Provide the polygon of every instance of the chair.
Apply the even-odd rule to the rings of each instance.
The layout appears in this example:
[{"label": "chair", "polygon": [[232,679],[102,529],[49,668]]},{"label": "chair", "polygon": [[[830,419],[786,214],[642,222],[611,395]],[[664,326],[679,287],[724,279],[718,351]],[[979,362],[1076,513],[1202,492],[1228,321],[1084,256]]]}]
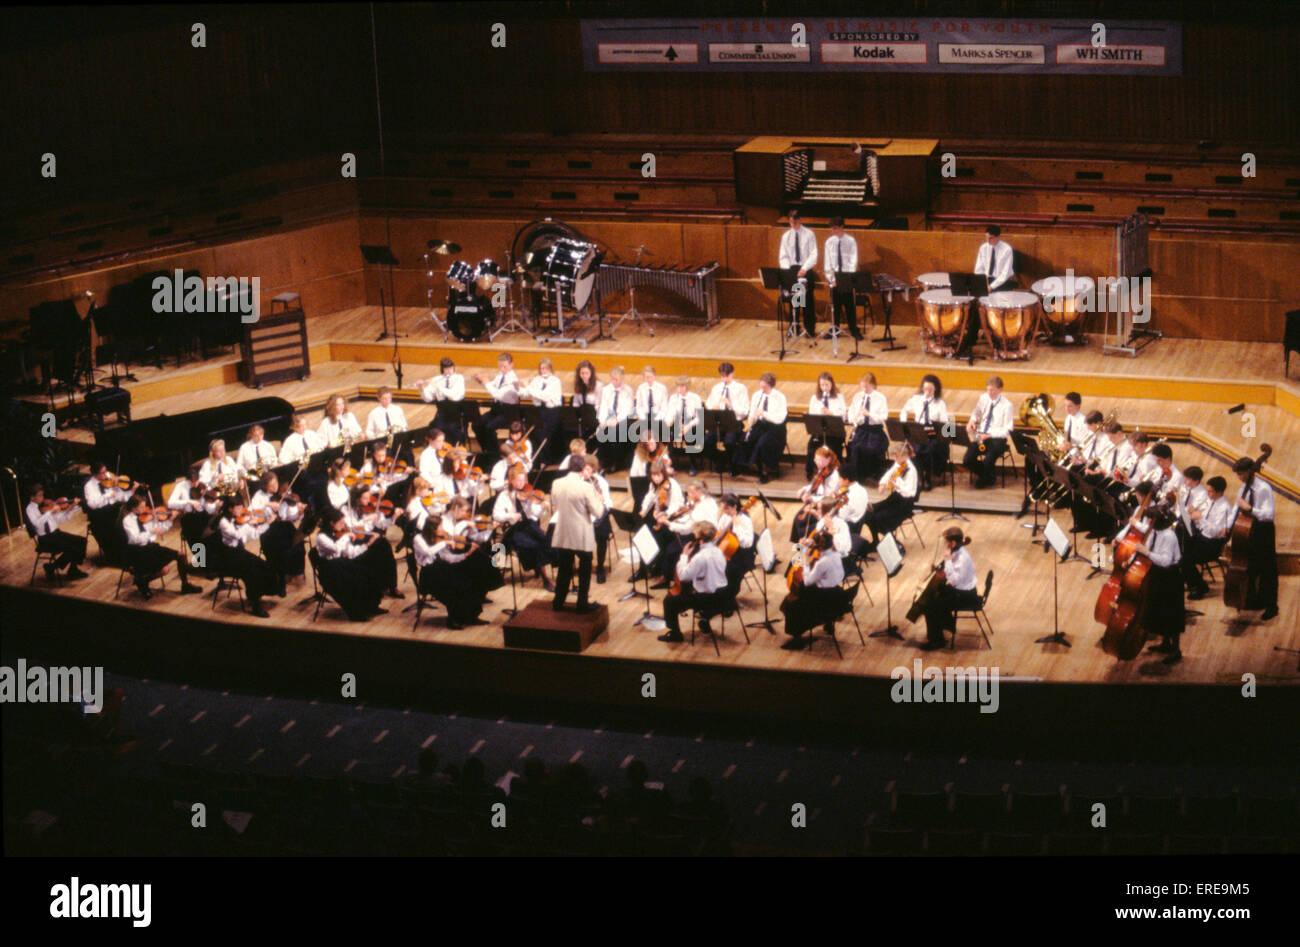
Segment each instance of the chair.
[{"label": "chair", "polygon": [[[42,552],[39,548],[39,541],[34,529],[27,521],[24,515],[24,526],[33,543],[35,554],[29,585],[34,585],[37,571],[43,558],[52,566],[60,554],[56,551],[48,551]],[[62,585],[67,578],[54,571],[55,584]]]},{"label": "chair", "polygon": [[1182,800],[1179,794],[1138,794],[1134,793],[1127,796],[1125,825],[1130,831],[1168,833],[1177,829],[1182,822]]},{"label": "chair", "polygon": [[735,616],[745,638],[747,644],[751,643],[735,596],[732,596],[728,602],[719,610],[701,609],[692,609],[692,621],[690,642],[693,647],[695,641],[696,619],[709,620],[715,617],[721,618],[718,629],[714,634],[710,635],[715,648],[715,653],[720,657],[719,638],[725,638],[726,619]]},{"label": "chair", "polygon": [[932,829],[926,832],[926,854],[938,856],[975,856],[980,854],[980,840],[978,832],[974,829],[938,830]]},{"label": "chair", "polygon": [[1065,856],[1091,856],[1103,854],[1105,836],[1102,831],[1096,830],[1091,833],[1048,833],[1046,837],[1046,851],[1048,855]]},{"label": "chair", "polygon": [[421,567],[416,564],[413,552],[408,552],[406,559],[408,570],[416,589],[416,601],[407,607],[407,610],[414,610],[415,614],[412,626],[413,632],[418,628],[424,609],[436,607],[438,603],[433,595],[424,593],[421,589],[420,580]]},{"label": "chair", "polygon": [[[1011,825],[1019,830],[1032,831],[1051,831],[1056,829],[1062,824],[1064,807],[1064,797],[1061,791],[1051,792],[1012,792],[1009,801],[1008,811]],[[1084,825],[1075,827],[1081,830]]]},{"label": "chair", "polygon": [[1190,827],[1194,826],[1208,833],[1227,835],[1236,830],[1240,816],[1239,795],[1235,792],[1224,795],[1207,795],[1187,794],[1184,799],[1184,824]]},{"label": "chair", "polygon": [[994,631],[985,611],[985,607],[989,597],[994,576],[993,570],[989,570],[987,574],[979,605],[974,607],[959,608],[954,611],[954,628],[950,648],[955,650],[957,635],[956,622],[964,616],[974,619],[985,642],[991,651],[992,647],[989,637]]},{"label": "chair", "polygon": [[921,828],[940,827],[948,826],[950,819],[950,796],[949,791],[947,787],[941,790],[929,791],[896,790],[893,802],[892,816],[898,824]]},{"label": "chair", "polygon": [[1040,854],[1042,850],[1042,838],[1036,834],[1018,833],[991,832],[986,834],[985,839],[987,854],[994,856],[1031,856]]},{"label": "chair", "polygon": [[212,594],[212,609],[215,609],[220,593],[224,588],[227,600],[233,592],[239,595],[239,603],[241,612],[245,610],[245,606],[242,583],[238,576],[227,573],[218,566],[215,570],[217,581]]},{"label": "chair", "polygon": [[[846,614],[852,616],[862,646],[865,647],[865,640],[863,636],[854,611],[854,603],[858,591],[862,586],[860,574],[854,581],[839,588],[842,598],[840,604],[836,607],[834,617],[829,620],[831,630],[828,636],[834,645],[839,657],[843,657],[835,632],[836,625],[844,618]],[[815,627],[807,632],[808,646],[806,650],[810,650],[816,637]]]},{"label": "chair", "polygon": [[[117,600],[120,596],[120,590],[123,578],[129,573],[133,580],[137,579],[138,573],[135,567],[124,561],[121,567],[115,591],[114,599]],[[165,575],[162,571],[151,574],[145,578],[147,587],[155,578],[160,582],[160,590],[166,591]]]},{"label": "chair", "polygon": [[921,833],[913,829],[869,826],[867,830],[867,853],[875,855],[911,855],[920,854],[922,838]]},{"label": "chair", "polygon": [[1007,822],[1008,800],[1007,787],[995,792],[956,791],[953,796],[953,814],[955,822],[984,830],[1000,828]]},{"label": "chair", "polygon": [[313,548],[308,551],[308,557],[312,567],[313,583],[314,592],[312,597],[306,600],[301,604],[305,604],[315,601],[316,607],[313,616],[313,623],[317,620],[324,605],[328,602],[337,606],[337,601],[328,593],[319,577],[320,556],[317,550]]},{"label": "chair", "polygon": [[1158,855],[1163,854],[1163,837],[1157,834],[1144,834],[1140,835],[1117,833],[1109,837],[1107,851],[1109,855]]},{"label": "chair", "polygon": [[912,513],[901,523],[895,532],[901,532],[903,528],[910,525],[918,541],[923,549],[926,548],[925,544],[914,518],[914,513]]}]

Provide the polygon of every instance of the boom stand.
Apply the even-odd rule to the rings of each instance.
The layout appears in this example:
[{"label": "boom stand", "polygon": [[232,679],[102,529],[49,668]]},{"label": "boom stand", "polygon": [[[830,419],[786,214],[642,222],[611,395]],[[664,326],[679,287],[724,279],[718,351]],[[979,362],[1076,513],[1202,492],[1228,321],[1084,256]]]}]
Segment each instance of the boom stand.
[{"label": "boom stand", "polygon": [[[361,245],[360,249],[365,263],[369,264],[389,267],[390,283],[391,284],[392,267],[399,264],[388,245]],[[396,308],[394,312],[394,321],[393,332],[389,334],[386,315],[386,300],[383,283],[383,275],[381,270],[379,282],[381,298],[381,316],[382,330],[376,341],[392,338],[400,338],[396,323]]]}]

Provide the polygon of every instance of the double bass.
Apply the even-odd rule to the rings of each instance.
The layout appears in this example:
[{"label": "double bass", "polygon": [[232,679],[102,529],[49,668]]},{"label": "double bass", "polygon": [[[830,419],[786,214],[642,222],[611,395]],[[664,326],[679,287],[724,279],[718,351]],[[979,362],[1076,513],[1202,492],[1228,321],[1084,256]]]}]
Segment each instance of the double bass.
[{"label": "double bass", "polygon": [[[1248,565],[1251,553],[1250,534],[1255,521],[1254,516],[1235,507],[1235,515],[1230,532],[1230,561],[1224,576],[1224,605],[1241,610],[1247,608],[1247,583]],[[1249,487],[1262,466],[1271,455],[1273,448],[1268,444],[1262,444],[1260,456],[1255,460],[1243,486]]]},{"label": "double bass", "polygon": [[[944,561],[938,561],[932,566],[932,570],[917,588],[912,602],[906,615],[906,620],[910,623],[915,623],[925,612],[947,581]],[[971,536],[963,536],[961,547],[971,544]]]},{"label": "double bass", "polygon": [[[1101,591],[1094,608],[1094,619],[1105,626],[1102,645],[1104,651],[1123,660],[1133,660],[1141,651],[1147,636],[1143,624],[1152,564],[1147,556],[1139,552],[1137,547],[1143,544],[1144,538],[1135,530],[1131,529],[1115,547],[1113,555],[1114,565],[1112,575]],[[1153,490],[1144,497],[1134,516],[1139,518],[1143,516],[1155,494]]]}]

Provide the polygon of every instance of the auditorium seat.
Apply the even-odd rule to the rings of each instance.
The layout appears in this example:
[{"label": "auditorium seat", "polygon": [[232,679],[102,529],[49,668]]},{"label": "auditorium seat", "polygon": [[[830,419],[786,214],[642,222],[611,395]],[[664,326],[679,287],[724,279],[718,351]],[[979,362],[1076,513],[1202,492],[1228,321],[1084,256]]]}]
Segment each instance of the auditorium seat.
[{"label": "auditorium seat", "polygon": [[1104,834],[1100,829],[1089,833],[1047,833],[1045,846],[1047,855],[1068,856],[1090,856],[1103,854],[1106,840]]},{"label": "auditorium seat", "polygon": [[1235,792],[1223,795],[1201,795],[1194,793],[1186,793],[1184,800],[1184,815],[1183,824],[1188,830],[1222,834],[1228,834],[1236,830],[1240,817],[1239,795]]},{"label": "auditorium seat", "polygon": [[1064,796],[1060,790],[1053,792],[1023,792],[1012,790],[1009,799],[1009,823],[1019,831],[1049,831],[1055,829],[1062,823],[1064,815]]},{"label": "auditorium seat", "polygon": [[1174,834],[1169,836],[1168,843],[1168,855],[1194,855],[1221,854],[1224,849],[1224,839],[1217,835],[1200,835]]},{"label": "auditorium seat", "polygon": [[985,833],[985,853],[991,856],[1026,856],[1042,854],[1043,840],[1041,835],[1026,833],[995,832]]},{"label": "auditorium seat", "polygon": [[1008,796],[1005,788],[995,792],[956,791],[953,795],[952,816],[954,824],[985,829],[1001,828],[1007,821]]},{"label": "auditorium seat", "polygon": [[866,853],[870,855],[915,855],[921,853],[922,834],[914,829],[892,827],[870,826],[867,830],[867,842]]},{"label": "auditorium seat", "polygon": [[1151,831],[1165,833],[1177,830],[1182,823],[1182,800],[1180,794],[1149,794],[1133,793],[1127,795],[1124,822],[1129,831]]},{"label": "auditorium seat", "polygon": [[980,832],[974,828],[948,830],[932,829],[926,832],[925,850],[927,855],[940,856],[975,856],[980,854],[981,848]]},{"label": "auditorium seat", "polygon": [[1154,833],[1134,834],[1114,833],[1108,834],[1107,853],[1111,855],[1158,855],[1164,853],[1164,840],[1161,835]]},{"label": "auditorium seat", "polygon": [[917,827],[941,827],[949,823],[950,809],[950,797],[947,789],[936,791],[918,791],[900,790],[896,791],[892,813],[893,820],[896,824]]}]

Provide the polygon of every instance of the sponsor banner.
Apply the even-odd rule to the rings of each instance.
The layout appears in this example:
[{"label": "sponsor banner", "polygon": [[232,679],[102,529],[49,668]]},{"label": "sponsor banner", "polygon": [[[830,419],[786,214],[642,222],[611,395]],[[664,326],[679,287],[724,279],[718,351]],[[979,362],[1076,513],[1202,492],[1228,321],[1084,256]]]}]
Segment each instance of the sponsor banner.
[{"label": "sponsor banner", "polygon": [[937,17],[807,17],[802,18],[581,20],[584,67],[589,71],[894,71],[966,73],[1182,75],[1182,26],[1170,21],[970,19]]}]

